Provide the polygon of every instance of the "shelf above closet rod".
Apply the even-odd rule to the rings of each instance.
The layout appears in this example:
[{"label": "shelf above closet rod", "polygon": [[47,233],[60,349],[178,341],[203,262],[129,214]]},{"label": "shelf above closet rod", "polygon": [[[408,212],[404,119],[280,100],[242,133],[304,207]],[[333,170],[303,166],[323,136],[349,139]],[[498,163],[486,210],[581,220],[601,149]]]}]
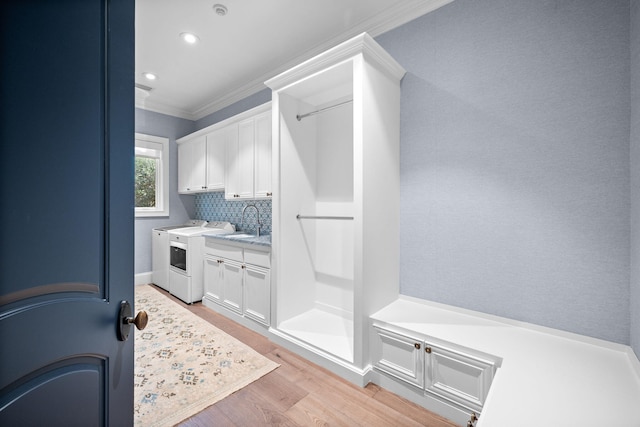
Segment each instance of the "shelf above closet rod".
[{"label": "shelf above closet rod", "polygon": [[301,215],[299,214],[295,216],[298,220],[303,219],[319,219],[340,220],[352,220],[355,218],[351,216],[321,216],[305,215]]},{"label": "shelf above closet rod", "polygon": [[306,117],[321,113],[322,112],[339,107],[346,104],[351,103],[354,101],[352,100],[348,100],[343,102],[330,106],[311,112],[300,115],[296,115],[296,119],[299,121]]}]

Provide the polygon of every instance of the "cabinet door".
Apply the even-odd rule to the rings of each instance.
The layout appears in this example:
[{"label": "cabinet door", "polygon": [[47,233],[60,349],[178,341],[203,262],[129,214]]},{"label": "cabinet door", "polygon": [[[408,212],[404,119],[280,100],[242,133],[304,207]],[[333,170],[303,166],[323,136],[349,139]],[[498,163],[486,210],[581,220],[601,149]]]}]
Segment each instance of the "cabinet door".
[{"label": "cabinet door", "polygon": [[180,193],[190,193],[201,192],[206,189],[205,175],[206,159],[206,137],[203,136],[190,141],[182,143],[178,146],[178,188]]},{"label": "cabinet door", "polygon": [[223,297],[223,281],[224,279],[221,259],[216,257],[205,256],[204,261],[204,270],[203,274],[204,280],[204,297],[209,300],[222,305]]},{"label": "cabinet door", "polygon": [[254,147],[255,133],[255,122],[253,118],[243,121],[238,124],[238,152],[237,173],[238,178],[236,192],[239,198],[254,198],[254,163],[255,151]]},{"label": "cabinet door", "polygon": [[208,191],[222,190],[225,186],[225,157],[227,140],[233,135],[229,135],[234,132],[235,127],[221,129],[207,136],[206,145],[206,186]]},{"label": "cabinet door", "polygon": [[225,199],[237,199],[239,196],[238,191],[239,169],[239,153],[238,130],[237,124],[232,126],[234,131],[227,134],[228,138],[225,142]]},{"label": "cabinet door", "polygon": [[494,361],[484,360],[462,350],[452,349],[446,349],[438,346],[434,346],[427,343],[425,348],[426,352],[425,393],[437,396],[456,403],[463,407],[473,411],[480,412],[489,390],[495,371]]},{"label": "cabinet door", "polygon": [[239,263],[225,259],[222,261],[223,275],[223,289],[222,293],[223,297],[222,304],[231,310],[239,314],[242,314],[243,277],[243,265]]},{"label": "cabinet door", "polygon": [[189,186],[190,172],[192,166],[191,157],[192,146],[188,143],[182,143],[178,145],[178,189],[179,193],[188,193],[190,190]]},{"label": "cabinet door", "polygon": [[206,189],[206,136],[202,136],[189,143],[192,144],[191,157],[191,165],[192,165],[190,173],[189,184],[191,191],[197,192],[201,192]]},{"label": "cabinet door", "polygon": [[272,141],[271,112],[267,112],[255,117],[255,197],[258,198],[272,197]]},{"label": "cabinet door", "polygon": [[247,264],[245,269],[244,280],[244,312],[245,316],[265,325],[270,325],[270,308],[271,304],[270,297],[270,270]]},{"label": "cabinet door", "polygon": [[374,346],[375,352],[373,360],[377,369],[416,387],[422,388],[424,384],[424,353],[422,341],[408,336],[393,332],[383,328],[374,325],[378,340]]}]

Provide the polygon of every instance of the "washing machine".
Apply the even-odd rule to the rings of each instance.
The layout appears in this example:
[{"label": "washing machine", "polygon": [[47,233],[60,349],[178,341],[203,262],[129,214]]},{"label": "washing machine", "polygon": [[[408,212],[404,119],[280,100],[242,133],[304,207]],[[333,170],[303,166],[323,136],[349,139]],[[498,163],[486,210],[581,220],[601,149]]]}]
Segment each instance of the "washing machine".
[{"label": "washing machine", "polygon": [[185,224],[175,225],[159,227],[152,229],[152,243],[151,247],[152,253],[152,283],[168,291],[169,291],[169,265],[170,261],[169,244],[169,238],[168,231],[176,229],[180,229],[192,227],[201,227],[207,224],[207,221],[201,220],[188,220]]},{"label": "washing machine", "polygon": [[169,292],[183,301],[190,304],[203,299],[204,293],[203,262],[204,242],[203,234],[227,234],[235,232],[235,225],[225,221],[212,221],[201,227],[193,227],[170,230],[169,235],[170,258],[169,267]]}]

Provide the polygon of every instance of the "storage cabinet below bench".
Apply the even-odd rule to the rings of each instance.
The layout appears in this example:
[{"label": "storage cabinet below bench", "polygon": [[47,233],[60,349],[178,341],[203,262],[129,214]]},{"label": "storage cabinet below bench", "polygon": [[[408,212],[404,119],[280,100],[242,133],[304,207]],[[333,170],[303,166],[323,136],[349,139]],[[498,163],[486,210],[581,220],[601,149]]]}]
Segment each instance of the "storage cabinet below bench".
[{"label": "storage cabinet below bench", "polygon": [[[457,422],[472,422],[479,415],[489,391],[495,373],[501,362],[500,358],[458,345],[429,337],[415,332],[390,325],[373,322],[372,358],[374,369],[391,379],[401,387],[392,390],[430,409],[430,399],[434,399],[454,409],[443,415]],[[404,387],[407,393],[402,393]]]}]

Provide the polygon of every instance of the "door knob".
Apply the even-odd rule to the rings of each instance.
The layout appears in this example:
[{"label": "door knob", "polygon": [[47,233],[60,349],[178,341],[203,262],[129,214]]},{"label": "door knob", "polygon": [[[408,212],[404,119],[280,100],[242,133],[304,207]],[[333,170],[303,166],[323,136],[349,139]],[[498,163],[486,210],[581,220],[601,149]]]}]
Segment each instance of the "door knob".
[{"label": "door knob", "polygon": [[139,311],[135,318],[131,317],[126,317],[125,321],[130,324],[134,324],[138,330],[144,330],[148,322],[148,316],[146,312],[147,311]]},{"label": "door knob", "polygon": [[148,322],[148,316],[145,311],[141,311],[133,318],[132,313],[131,304],[127,301],[121,301],[120,306],[120,310],[118,318],[118,339],[122,341],[127,340],[131,329],[131,325],[134,324],[138,330],[143,330],[146,326]]}]

